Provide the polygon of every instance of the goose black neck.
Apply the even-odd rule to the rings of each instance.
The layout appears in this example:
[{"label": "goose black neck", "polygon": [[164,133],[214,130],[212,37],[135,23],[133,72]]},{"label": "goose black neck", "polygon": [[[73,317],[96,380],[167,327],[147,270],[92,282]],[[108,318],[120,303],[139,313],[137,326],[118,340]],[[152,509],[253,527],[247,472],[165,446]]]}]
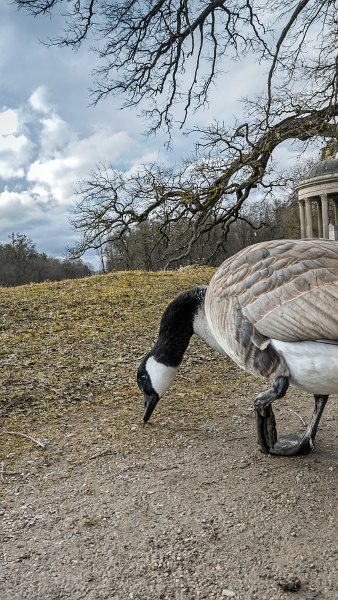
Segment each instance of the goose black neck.
[{"label": "goose black neck", "polygon": [[166,309],[161,319],[159,335],[157,340],[150,354],[160,362],[168,366],[176,367],[181,363],[184,353],[188,346],[190,339],[194,332],[193,327],[194,318],[199,309],[204,303],[207,286],[201,286],[189,290],[182,293],[171,302]]}]

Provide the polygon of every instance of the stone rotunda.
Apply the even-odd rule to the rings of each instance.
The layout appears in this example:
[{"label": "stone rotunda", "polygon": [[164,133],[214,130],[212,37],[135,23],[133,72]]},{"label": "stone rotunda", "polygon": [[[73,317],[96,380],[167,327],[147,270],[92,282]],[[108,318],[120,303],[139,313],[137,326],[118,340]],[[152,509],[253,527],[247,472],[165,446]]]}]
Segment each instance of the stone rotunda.
[{"label": "stone rotunda", "polygon": [[304,180],[301,181],[295,188],[298,194],[300,216],[301,232],[301,238],[310,238],[314,237],[313,213],[315,210],[317,217],[317,227],[318,237],[336,240],[338,239],[338,158],[330,158],[319,162],[312,167]]}]

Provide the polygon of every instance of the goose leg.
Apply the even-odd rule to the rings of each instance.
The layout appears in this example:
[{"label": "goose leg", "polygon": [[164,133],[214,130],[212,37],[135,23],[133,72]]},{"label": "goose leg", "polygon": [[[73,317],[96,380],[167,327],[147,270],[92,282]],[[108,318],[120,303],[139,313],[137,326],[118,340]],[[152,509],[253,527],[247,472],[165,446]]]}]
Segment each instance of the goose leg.
[{"label": "goose leg", "polygon": [[315,402],[315,408],[310,422],[305,431],[306,432],[293,434],[280,437],[269,452],[273,454],[288,456],[298,454],[308,454],[314,447],[314,442],[319,422],[329,396],[327,395],[320,395],[314,394]]},{"label": "goose leg", "polygon": [[262,453],[268,453],[272,451],[277,440],[277,436],[276,423],[273,411],[271,405],[273,401],[284,396],[285,395],[289,385],[289,378],[286,376],[279,376],[273,383],[271,389],[258,394],[254,401],[254,405],[256,418],[258,441],[261,447]]}]

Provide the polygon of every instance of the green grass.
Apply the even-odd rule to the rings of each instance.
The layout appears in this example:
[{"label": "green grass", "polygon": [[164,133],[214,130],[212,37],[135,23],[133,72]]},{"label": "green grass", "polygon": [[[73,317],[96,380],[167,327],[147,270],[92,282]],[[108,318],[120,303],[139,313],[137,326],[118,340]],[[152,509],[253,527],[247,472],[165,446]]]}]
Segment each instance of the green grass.
[{"label": "green grass", "polygon": [[142,426],[143,400],[135,381],[137,366],[156,339],[161,316],[168,303],[180,292],[196,285],[208,284],[214,269],[199,267],[170,272],[122,272],[57,283],[46,283],[0,289],[1,364],[0,387],[0,460],[14,462],[19,455],[28,451],[40,452],[32,441],[4,433],[15,431],[37,438],[62,449],[61,441],[73,437],[79,453],[70,460],[79,460],[82,454],[93,453],[96,447],[123,446],[127,452],[145,444],[167,444],[174,437],[202,434],[208,418],[219,419],[248,392],[252,395],[258,390],[257,381],[242,372],[229,360],[208,349],[201,340],[193,339],[186,354],[177,379],[154,413],[150,426]]}]

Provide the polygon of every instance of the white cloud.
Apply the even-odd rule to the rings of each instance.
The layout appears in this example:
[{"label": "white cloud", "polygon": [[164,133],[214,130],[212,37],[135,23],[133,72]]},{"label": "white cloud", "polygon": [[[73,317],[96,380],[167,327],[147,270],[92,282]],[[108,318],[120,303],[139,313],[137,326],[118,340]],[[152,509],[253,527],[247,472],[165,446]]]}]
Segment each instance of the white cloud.
[{"label": "white cloud", "polygon": [[18,116],[16,111],[12,109],[8,109],[1,113],[0,114],[0,133],[1,137],[8,136],[8,135],[16,133],[18,126]]},{"label": "white cloud", "polygon": [[25,172],[23,168],[14,168],[14,166],[10,165],[10,161],[0,159],[0,178],[5,179],[5,178],[10,179],[22,178],[25,174]]},{"label": "white cloud", "polygon": [[40,144],[40,155],[47,157],[53,157],[59,150],[61,153],[66,146],[74,137],[74,133],[71,129],[68,123],[67,123],[56,114],[54,113],[47,118],[43,118],[41,121],[41,130],[39,142]]},{"label": "white cloud", "polygon": [[41,221],[42,212],[38,203],[34,201],[34,192],[25,190],[21,192],[10,191],[6,189],[0,194],[0,204],[1,226],[2,230],[7,234],[2,236],[1,242],[4,243],[10,233],[15,232],[26,233],[26,225],[33,222],[36,220]]},{"label": "white cloud", "polygon": [[[126,132],[113,133],[106,130],[101,130],[85,138],[80,138],[60,119],[55,116],[53,120],[43,121],[39,158],[30,165],[27,175],[27,182],[39,184],[43,194],[52,194],[56,202],[65,206],[71,206],[76,184],[82,177],[86,177],[91,169],[98,163],[118,163],[136,144]],[[47,134],[51,131],[51,136]]]},{"label": "white cloud", "polygon": [[3,181],[3,187],[0,191],[0,242],[4,243],[13,230],[30,236],[39,248],[43,238],[44,242],[42,250],[53,255],[61,255],[66,245],[72,245],[75,236],[70,226],[68,218],[69,210],[73,205],[75,187],[79,180],[88,176],[89,172],[99,164],[132,170],[147,160],[156,160],[159,154],[150,151],[148,144],[146,149],[126,131],[117,131],[110,127],[97,126],[88,134],[82,134],[74,130],[58,113],[56,107],[47,101],[48,93],[45,88],[40,87],[19,107],[7,109],[0,113],[0,177]]},{"label": "white cloud", "polygon": [[0,136],[0,153],[5,151],[5,152],[9,151],[17,154],[21,152],[22,148],[25,146],[28,141],[26,137],[21,135],[19,136],[10,135]]},{"label": "white cloud", "polygon": [[18,218],[18,215],[24,213],[31,208],[31,195],[26,191],[20,192],[20,193],[6,189],[0,194],[1,216],[8,219]]},{"label": "white cloud", "polygon": [[72,143],[69,148],[70,152],[75,153],[81,156],[84,162],[93,166],[102,162],[117,164],[122,160],[127,160],[130,164],[135,156],[135,150],[140,151],[132,137],[126,131],[114,132],[107,127],[98,129],[95,133],[87,137]]},{"label": "white cloud", "polygon": [[42,85],[37,88],[31,95],[29,99],[30,104],[35,111],[44,113],[46,114],[50,112],[52,107],[49,102],[48,93],[47,88]]},{"label": "white cloud", "polygon": [[33,147],[32,143],[20,129],[20,118],[19,111],[11,109],[0,112],[0,178],[7,179],[23,178],[25,172],[24,168],[31,155]]}]

